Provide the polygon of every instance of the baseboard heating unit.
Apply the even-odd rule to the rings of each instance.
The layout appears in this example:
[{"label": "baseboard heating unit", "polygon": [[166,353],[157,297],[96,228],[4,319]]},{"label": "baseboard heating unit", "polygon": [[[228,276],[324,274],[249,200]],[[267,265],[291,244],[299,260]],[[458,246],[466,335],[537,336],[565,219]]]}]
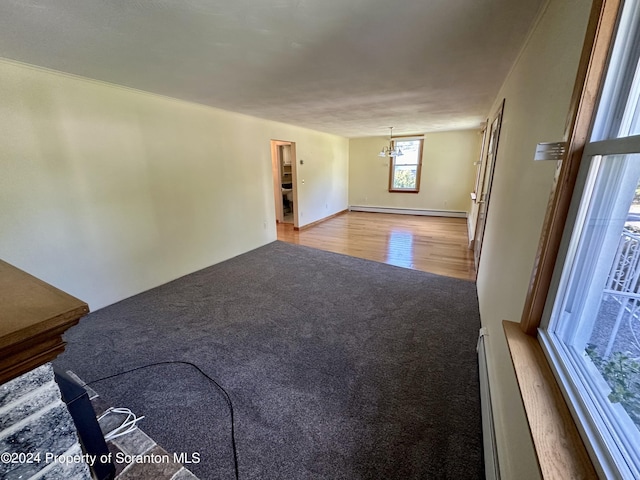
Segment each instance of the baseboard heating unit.
[{"label": "baseboard heating unit", "polygon": [[407,215],[430,216],[450,217],[461,218],[467,218],[467,213],[462,211],[438,210],[413,209],[403,208],[378,207],[366,206],[358,206],[350,205],[349,211],[369,212],[376,213],[382,213],[403,214]]},{"label": "baseboard heating unit", "polygon": [[500,476],[497,451],[496,440],[490,389],[486,351],[486,345],[488,333],[485,327],[480,329],[477,347],[479,370],[482,424],[485,471],[486,480],[500,480]]}]

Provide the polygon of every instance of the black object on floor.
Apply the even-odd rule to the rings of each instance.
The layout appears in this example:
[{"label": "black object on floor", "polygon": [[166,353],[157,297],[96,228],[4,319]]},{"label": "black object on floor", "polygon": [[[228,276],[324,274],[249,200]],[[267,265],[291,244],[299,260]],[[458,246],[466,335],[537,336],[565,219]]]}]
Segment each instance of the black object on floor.
[{"label": "black object on floor", "polygon": [[96,461],[90,467],[94,476],[97,480],[112,480],[115,475],[115,467],[111,461],[108,448],[98,422],[92,405],[86,390],[75,382],[72,378],[58,368],[54,368],[55,380],[60,389],[62,398],[66,405],[74,422],[84,453],[95,457]]}]

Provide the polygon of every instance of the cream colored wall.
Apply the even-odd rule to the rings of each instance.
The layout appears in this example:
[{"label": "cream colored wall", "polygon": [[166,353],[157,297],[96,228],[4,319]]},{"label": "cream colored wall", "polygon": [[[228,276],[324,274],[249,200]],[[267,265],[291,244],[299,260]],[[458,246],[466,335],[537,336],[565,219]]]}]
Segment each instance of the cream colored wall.
[{"label": "cream colored wall", "polygon": [[545,141],[559,141],[563,139],[568,110],[591,4],[590,0],[551,0],[547,5],[529,39],[488,114],[494,113],[502,99],[506,100],[492,192],[477,283],[482,323],[490,332],[489,348],[490,376],[497,430],[500,465],[503,479],[538,479],[539,475],[534,453],[501,323],[503,319],[520,321],[555,169],[555,162],[533,160],[536,144]]},{"label": "cream colored wall", "polygon": [[298,170],[305,182],[298,187],[301,226],[347,208],[348,168],[348,139],[232,113],[6,61],[0,60],[0,244],[1,258],[88,302],[93,310],[276,240],[275,212],[270,150],[270,139],[296,141],[298,157],[306,161]]},{"label": "cream colored wall", "polygon": [[388,193],[389,169],[389,159],[377,157],[381,148],[389,143],[388,137],[374,137],[350,139],[349,144],[350,159],[349,166],[349,206],[360,206],[400,208],[468,212],[470,196],[475,184],[475,167],[473,163],[478,159],[481,140],[480,131],[471,130],[429,133],[425,134],[420,193]]},{"label": "cream colored wall", "polygon": [[347,209],[348,205],[349,161],[348,140],[342,137],[337,137],[308,130],[296,129],[289,127],[297,135],[293,139],[296,143],[296,167],[298,214],[298,222],[301,227]]}]

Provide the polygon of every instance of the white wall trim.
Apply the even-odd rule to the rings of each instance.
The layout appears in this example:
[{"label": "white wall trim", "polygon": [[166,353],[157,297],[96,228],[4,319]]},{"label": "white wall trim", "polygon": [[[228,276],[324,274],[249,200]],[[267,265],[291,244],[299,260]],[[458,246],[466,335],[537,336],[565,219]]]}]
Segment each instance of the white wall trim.
[{"label": "white wall trim", "polygon": [[354,206],[353,205],[349,206],[349,211],[356,211],[380,213],[387,213],[411,215],[434,216],[448,217],[465,218],[468,216],[467,212],[460,211],[438,210],[413,209],[403,208],[378,207],[360,206]]}]

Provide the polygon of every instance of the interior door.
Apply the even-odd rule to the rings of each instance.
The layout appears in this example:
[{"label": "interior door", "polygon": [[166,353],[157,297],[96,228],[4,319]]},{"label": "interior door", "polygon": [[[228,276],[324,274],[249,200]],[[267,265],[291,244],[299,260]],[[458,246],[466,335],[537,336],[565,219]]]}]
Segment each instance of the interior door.
[{"label": "interior door", "polygon": [[479,265],[489,203],[496,158],[501,125],[504,107],[504,99],[501,105],[491,122],[490,128],[488,145],[483,163],[484,163],[481,175],[482,180],[479,190],[479,198],[477,198],[478,210],[474,240],[474,255],[476,271]]}]

